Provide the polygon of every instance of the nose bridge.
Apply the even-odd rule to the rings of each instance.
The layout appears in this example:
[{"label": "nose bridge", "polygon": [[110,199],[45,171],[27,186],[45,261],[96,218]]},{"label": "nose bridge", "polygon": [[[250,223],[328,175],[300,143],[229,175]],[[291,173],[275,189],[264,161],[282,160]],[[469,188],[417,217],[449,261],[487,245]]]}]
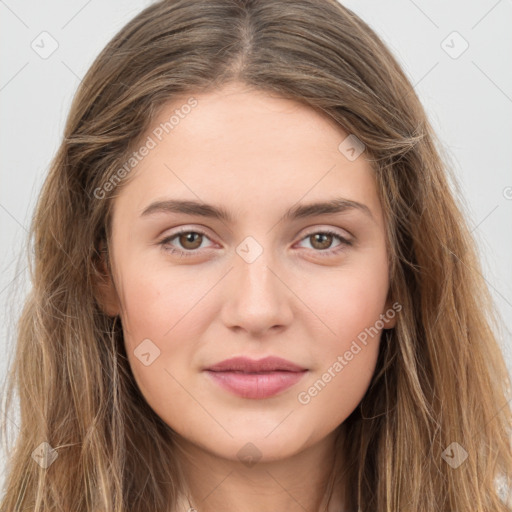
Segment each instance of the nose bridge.
[{"label": "nose bridge", "polygon": [[[270,303],[276,300],[278,292],[276,284],[276,277],[273,263],[274,259],[268,250],[261,255],[254,261],[249,263],[244,260],[236,262],[238,281],[242,293],[242,297],[257,299],[265,299],[266,303]],[[252,303],[257,301],[250,301]]]},{"label": "nose bridge", "polygon": [[253,237],[247,237],[236,248],[236,253],[234,257],[234,268],[232,278],[232,285],[226,305],[224,318],[227,325],[241,327],[249,331],[262,332],[277,325],[286,325],[291,319],[291,311],[289,303],[290,295],[285,285],[278,276],[279,272],[275,256],[270,248],[265,247]]}]

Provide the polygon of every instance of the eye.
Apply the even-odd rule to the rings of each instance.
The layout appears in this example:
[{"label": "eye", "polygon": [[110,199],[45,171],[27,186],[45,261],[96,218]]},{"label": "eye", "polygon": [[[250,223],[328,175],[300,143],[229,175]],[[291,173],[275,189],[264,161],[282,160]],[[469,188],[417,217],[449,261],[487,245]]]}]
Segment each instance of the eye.
[{"label": "eye", "polygon": [[[165,238],[159,243],[165,252],[185,257],[197,255],[205,238],[210,239],[202,230],[191,230],[181,229],[181,230]],[[301,241],[308,240],[312,240],[311,244],[313,249],[322,256],[327,256],[338,253],[344,250],[347,246],[351,246],[352,242],[348,240],[336,232],[331,230],[322,230],[307,234]],[[339,244],[331,248],[334,239],[339,239]],[[181,248],[171,244],[175,239],[180,244]]]},{"label": "eye", "polygon": [[[159,243],[165,251],[182,256],[192,256],[197,254],[197,250],[201,247],[204,238],[208,238],[206,234],[199,230],[189,230],[183,229],[172,235],[167,237],[160,242]],[[176,239],[184,250],[175,247],[169,243]]]},{"label": "eye", "polygon": [[[353,243],[334,231],[330,230],[321,230],[323,231],[312,232],[306,235],[302,240],[311,240],[312,247],[322,256],[326,256],[338,253],[344,250],[347,246],[351,246]],[[337,239],[341,242],[333,248],[331,248],[334,239]]]}]

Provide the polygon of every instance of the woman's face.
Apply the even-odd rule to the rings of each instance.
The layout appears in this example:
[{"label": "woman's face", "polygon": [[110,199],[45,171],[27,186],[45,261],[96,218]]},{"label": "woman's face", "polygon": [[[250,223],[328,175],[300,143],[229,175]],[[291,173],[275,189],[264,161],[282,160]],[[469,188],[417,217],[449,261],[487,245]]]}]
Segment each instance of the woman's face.
[{"label": "woman's face", "polygon": [[[371,168],[352,137],[327,118],[307,106],[235,84],[211,94],[185,96],[164,107],[146,135],[129,179],[120,189],[114,205],[111,255],[116,292],[105,293],[105,310],[121,316],[129,362],[140,390],[153,410],[187,442],[214,455],[234,460],[243,458],[274,459],[290,456],[325,439],[359,405],[374,373],[382,327],[393,327],[395,312],[387,298],[389,285],[384,221]],[[229,365],[221,372],[207,369],[235,356],[255,361],[269,356],[282,358],[298,367],[296,372],[277,364],[260,368]]]}]

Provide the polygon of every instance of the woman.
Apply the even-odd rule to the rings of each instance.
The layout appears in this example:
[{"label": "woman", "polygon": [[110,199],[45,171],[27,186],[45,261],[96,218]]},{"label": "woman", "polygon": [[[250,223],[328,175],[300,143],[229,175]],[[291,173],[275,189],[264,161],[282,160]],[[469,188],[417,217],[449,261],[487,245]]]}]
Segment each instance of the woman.
[{"label": "woman", "polygon": [[12,456],[1,510],[167,511],[435,511],[511,511],[505,492],[512,482],[510,384],[492,320],[492,303],[480,273],[475,246],[455,198],[430,125],[413,88],[384,44],[364,22],[333,0],[270,1],[261,0],[165,1],[148,6],[117,34],[92,65],[74,99],[62,142],[42,191],[32,226],[35,256],[32,290],[23,312],[10,386],[21,398],[21,430]]}]

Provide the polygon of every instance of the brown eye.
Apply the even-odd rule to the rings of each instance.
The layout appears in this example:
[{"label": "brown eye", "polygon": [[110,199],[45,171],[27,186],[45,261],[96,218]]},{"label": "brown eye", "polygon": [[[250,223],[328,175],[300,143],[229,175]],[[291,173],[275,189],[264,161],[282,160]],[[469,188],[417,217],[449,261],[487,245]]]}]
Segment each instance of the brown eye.
[{"label": "brown eye", "polygon": [[[351,241],[345,238],[336,232],[327,230],[308,233],[302,240],[302,242],[308,242],[310,246],[310,250],[312,250],[317,254],[321,256],[328,256],[340,253],[348,247],[352,245]],[[337,240],[339,242],[335,245],[332,244]]]},{"label": "brown eye", "polygon": [[196,232],[191,231],[182,233],[178,236],[178,240],[181,246],[185,249],[194,250],[200,247],[202,242],[202,234]]},{"label": "brown eye", "polygon": [[180,230],[179,232],[167,237],[160,242],[159,243],[165,251],[175,255],[184,256],[194,256],[200,254],[204,240],[209,240],[209,237],[201,231],[189,230]]},{"label": "brown eye", "polygon": [[309,236],[310,239],[312,240],[311,245],[316,249],[322,250],[329,249],[332,243],[333,239],[333,235],[326,233],[317,233]]}]

